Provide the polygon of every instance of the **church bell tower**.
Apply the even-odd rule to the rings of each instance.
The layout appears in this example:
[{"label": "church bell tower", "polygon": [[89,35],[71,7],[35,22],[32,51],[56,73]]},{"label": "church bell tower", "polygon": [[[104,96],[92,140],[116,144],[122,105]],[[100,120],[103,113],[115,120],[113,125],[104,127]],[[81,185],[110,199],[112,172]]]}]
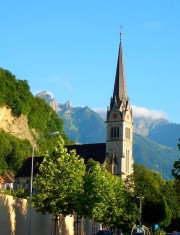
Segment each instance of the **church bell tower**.
[{"label": "church bell tower", "polygon": [[125,74],[122,49],[121,34],[120,35],[120,40],[118,57],[117,64],[116,74],[115,78],[113,95],[110,101],[110,106],[107,110],[106,129],[107,132],[106,137],[106,152],[109,159],[111,168],[111,172],[115,175],[117,175],[124,179],[134,171],[132,167],[133,163],[133,155],[132,157],[133,149],[133,123],[132,108],[131,110],[129,99],[127,95]]}]

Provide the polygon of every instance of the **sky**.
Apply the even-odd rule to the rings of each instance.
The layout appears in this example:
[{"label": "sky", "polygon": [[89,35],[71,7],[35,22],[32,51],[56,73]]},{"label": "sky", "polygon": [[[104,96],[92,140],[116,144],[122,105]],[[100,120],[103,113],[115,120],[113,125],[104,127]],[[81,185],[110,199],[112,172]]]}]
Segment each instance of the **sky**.
[{"label": "sky", "polygon": [[135,115],[144,115],[154,117],[164,117],[175,123],[180,123],[180,31],[180,0],[174,0],[93,0],[23,0],[0,0],[1,11],[0,18],[0,67],[8,70],[15,75],[16,79],[27,80],[31,91],[35,95],[42,91],[49,91],[61,105],[70,100],[73,107],[86,106],[95,110],[107,110],[113,91],[120,36],[122,31],[122,43],[126,78],[127,92]]}]

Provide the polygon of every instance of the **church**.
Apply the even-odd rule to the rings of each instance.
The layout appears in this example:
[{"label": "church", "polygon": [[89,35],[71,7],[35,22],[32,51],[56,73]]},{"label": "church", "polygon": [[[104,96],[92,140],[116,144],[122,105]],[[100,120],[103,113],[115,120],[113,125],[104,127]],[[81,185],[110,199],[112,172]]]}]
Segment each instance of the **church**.
[{"label": "church", "polygon": [[[124,179],[133,172],[133,120],[132,111],[129,99],[127,95],[126,81],[123,57],[122,44],[122,39],[120,33],[120,39],[118,55],[116,72],[113,91],[109,106],[107,109],[106,122],[106,143],[88,144],[81,144],[66,146],[68,150],[75,149],[77,154],[84,159],[85,163],[91,158],[101,164],[103,164],[108,160],[110,166],[110,170],[112,174],[117,175],[121,178]],[[30,181],[31,171],[31,165],[32,159],[30,156],[25,162],[15,177],[15,182],[28,188],[27,183],[29,185]],[[44,157],[34,157],[34,177],[38,171],[37,165],[41,163]]]},{"label": "church", "polygon": [[106,122],[106,143],[102,144],[90,144],[76,145],[68,146],[68,149],[76,149],[76,152],[87,161],[89,158],[93,158],[95,161],[99,161],[101,165],[108,159],[110,163],[110,169],[112,174],[120,176],[123,180],[128,175],[130,175],[133,171],[132,164],[133,166],[133,120],[132,111],[127,93],[125,72],[124,65],[123,57],[122,44],[121,33],[120,36],[120,41],[118,55],[116,73],[115,77],[113,94],[110,100],[110,104],[107,109]]}]

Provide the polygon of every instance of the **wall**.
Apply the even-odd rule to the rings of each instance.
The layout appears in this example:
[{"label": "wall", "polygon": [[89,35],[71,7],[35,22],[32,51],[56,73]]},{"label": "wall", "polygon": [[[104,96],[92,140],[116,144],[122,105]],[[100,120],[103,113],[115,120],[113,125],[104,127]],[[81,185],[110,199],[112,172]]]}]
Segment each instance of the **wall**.
[{"label": "wall", "polygon": [[55,226],[55,221],[53,216],[48,214],[44,215],[36,211],[33,207],[30,214],[30,208],[26,199],[15,198],[12,196],[0,194],[0,235],[94,235],[100,228],[100,224],[96,224],[92,223],[87,219],[82,220],[78,219],[78,220],[72,216],[68,216],[64,218],[59,218],[56,224],[59,226]]},{"label": "wall", "polygon": [[[32,207],[31,214],[31,227],[30,224],[30,209],[29,207],[26,199],[13,198],[13,196],[9,196],[1,194],[0,195],[0,235],[29,235],[30,227],[31,229],[31,235],[49,235],[53,234],[51,230],[55,231],[54,230],[54,218],[53,216],[48,214],[44,215],[40,213],[36,212],[37,211],[33,208]],[[62,235],[74,235],[74,221],[73,217],[68,216],[64,219],[61,219],[61,221],[59,221],[62,226],[59,225],[59,231],[55,234],[57,235],[61,234]]]}]

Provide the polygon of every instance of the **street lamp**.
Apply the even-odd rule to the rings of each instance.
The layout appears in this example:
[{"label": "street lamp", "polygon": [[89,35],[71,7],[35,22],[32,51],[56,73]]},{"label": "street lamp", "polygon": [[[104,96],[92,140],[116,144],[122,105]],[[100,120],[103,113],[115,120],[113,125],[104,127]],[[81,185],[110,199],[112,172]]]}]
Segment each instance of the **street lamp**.
[{"label": "street lamp", "polygon": [[139,199],[140,205],[139,203],[139,207],[140,221],[140,227],[141,225],[141,219],[142,205],[142,200],[141,199],[145,198],[141,196],[136,197]]},{"label": "street lamp", "polygon": [[[34,165],[34,146],[33,144],[32,150],[31,165],[31,171],[30,186],[30,193],[29,204],[30,208],[29,213],[29,224],[28,235],[31,235],[31,229],[32,225],[31,227],[32,219],[32,202],[33,186],[33,181]],[[48,136],[59,135],[59,132],[57,131],[50,133],[46,135],[46,137]]]}]

